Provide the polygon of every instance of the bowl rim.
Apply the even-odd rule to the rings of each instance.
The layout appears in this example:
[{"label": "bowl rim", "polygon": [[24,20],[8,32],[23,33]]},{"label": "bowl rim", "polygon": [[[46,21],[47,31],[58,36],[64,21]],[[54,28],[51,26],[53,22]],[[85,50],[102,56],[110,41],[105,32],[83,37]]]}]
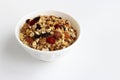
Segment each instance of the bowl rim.
[{"label": "bowl rim", "polygon": [[[33,51],[40,53],[45,53],[49,54],[58,53],[59,52],[68,50],[72,47],[79,41],[81,33],[81,29],[80,25],[74,17],[68,14],[61,11],[51,10],[46,10],[42,11],[38,10],[33,12],[32,12],[22,17],[18,22],[15,28],[15,36],[17,40],[21,45],[21,46]],[[20,25],[22,21],[26,19],[27,16],[29,16],[29,17],[35,14],[36,13],[40,12],[39,13],[53,12],[62,14],[67,16],[71,18],[73,19],[71,20],[74,20],[78,26],[79,29],[79,33],[76,34],[79,34],[75,42],[67,47],[63,49],[52,51],[43,51],[35,49],[32,48],[24,44],[19,38],[19,29],[17,28],[20,28]],[[77,30],[77,32],[78,32],[78,31]]]}]

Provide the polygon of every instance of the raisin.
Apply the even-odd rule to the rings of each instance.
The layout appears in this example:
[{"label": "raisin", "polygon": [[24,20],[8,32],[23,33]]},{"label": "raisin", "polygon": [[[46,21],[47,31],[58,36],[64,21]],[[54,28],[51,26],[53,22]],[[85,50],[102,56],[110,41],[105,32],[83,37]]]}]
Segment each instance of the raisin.
[{"label": "raisin", "polygon": [[38,22],[40,18],[40,16],[36,17],[33,19],[35,22]]},{"label": "raisin", "polygon": [[35,20],[31,20],[29,23],[30,26],[34,25],[36,22]]},{"label": "raisin", "polygon": [[34,36],[35,40],[36,38],[40,38],[42,36],[40,35],[35,34]]},{"label": "raisin", "polygon": [[30,21],[30,19],[27,19],[26,22],[28,25]]},{"label": "raisin", "polygon": [[53,27],[55,27],[55,29],[63,27],[59,24],[57,24]]},{"label": "raisin", "polygon": [[34,37],[35,38],[46,37],[50,36],[51,34],[47,32],[46,33],[42,33],[39,35],[35,34]]},{"label": "raisin", "polygon": [[39,15],[37,18],[36,16],[33,20],[29,21],[29,25],[31,26],[38,22],[40,18]]},{"label": "raisin", "polygon": [[38,24],[37,24],[35,29],[38,30],[36,29],[41,29],[41,26]]},{"label": "raisin", "polygon": [[32,38],[28,36],[24,39],[30,44],[34,43],[33,42],[33,38]]},{"label": "raisin", "polygon": [[54,44],[56,40],[55,39],[54,37],[47,37],[47,42],[51,44]]},{"label": "raisin", "polygon": [[42,37],[46,37],[50,36],[50,33],[47,32],[40,35]]}]

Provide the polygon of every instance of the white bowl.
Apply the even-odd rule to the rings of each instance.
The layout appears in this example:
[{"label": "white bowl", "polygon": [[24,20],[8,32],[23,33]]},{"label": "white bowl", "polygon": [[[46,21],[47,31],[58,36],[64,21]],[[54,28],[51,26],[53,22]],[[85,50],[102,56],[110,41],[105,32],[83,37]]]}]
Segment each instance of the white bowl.
[{"label": "white bowl", "polygon": [[[62,55],[67,53],[67,51],[68,51],[73,48],[74,48],[74,45],[79,43],[78,42],[78,41],[80,37],[80,27],[77,21],[69,15],[62,12],[56,11],[41,11],[43,12],[39,11],[35,11],[35,12],[29,14],[24,17],[20,20],[16,26],[15,33],[15,35],[18,41],[26,51],[34,57],[40,60],[47,61],[51,61],[55,60],[61,56]],[[66,19],[71,21],[72,25],[77,31],[77,39],[73,44],[68,47],[61,50],[51,51],[42,51],[31,48],[28,46],[24,44],[23,43],[19,38],[19,35],[20,29],[27,19],[36,17],[37,16],[39,15],[52,15],[59,16]]]}]

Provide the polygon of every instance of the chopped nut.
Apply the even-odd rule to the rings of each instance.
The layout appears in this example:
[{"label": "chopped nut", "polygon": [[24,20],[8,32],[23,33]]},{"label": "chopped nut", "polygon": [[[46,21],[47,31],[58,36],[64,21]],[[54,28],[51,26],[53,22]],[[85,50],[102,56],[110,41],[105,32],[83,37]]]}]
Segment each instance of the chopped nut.
[{"label": "chopped nut", "polygon": [[24,40],[24,34],[22,33],[21,32],[19,38],[20,36],[20,40]]},{"label": "chopped nut", "polygon": [[39,41],[39,39],[34,40],[38,43]]},{"label": "chopped nut", "polygon": [[31,32],[29,36],[32,37],[34,36],[34,32]]},{"label": "chopped nut", "polygon": [[46,44],[46,38],[40,38],[39,40],[39,44]]},{"label": "chopped nut", "polygon": [[41,34],[37,31],[35,31],[36,36],[37,35],[39,35]]},{"label": "chopped nut", "polygon": [[74,39],[76,36],[74,33],[70,35],[73,37]]},{"label": "chopped nut", "polygon": [[32,47],[35,48],[37,47],[37,44],[35,40],[32,44]]},{"label": "chopped nut", "polygon": [[45,48],[45,50],[43,47],[42,51],[49,51],[49,48]]},{"label": "chopped nut", "polygon": [[70,38],[70,36],[68,32],[64,32],[65,37],[66,39]]},{"label": "chopped nut", "polygon": [[56,39],[58,39],[62,37],[61,33],[58,31],[54,31],[54,35]]}]

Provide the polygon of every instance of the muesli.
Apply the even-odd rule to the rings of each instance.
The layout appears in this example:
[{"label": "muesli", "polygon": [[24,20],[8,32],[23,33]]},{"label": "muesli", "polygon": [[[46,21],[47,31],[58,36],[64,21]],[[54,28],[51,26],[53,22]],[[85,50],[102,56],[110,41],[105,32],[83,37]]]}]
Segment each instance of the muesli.
[{"label": "muesli", "polygon": [[49,15],[51,16],[44,15],[46,16],[38,16],[32,19],[27,19],[26,22],[25,22],[20,30],[20,32],[19,37],[22,42],[28,46],[35,49],[43,51],[52,51],[59,50],[65,48],[69,46],[75,42],[77,38],[77,34],[76,30],[72,27],[72,25],[70,21],[57,16]]}]

